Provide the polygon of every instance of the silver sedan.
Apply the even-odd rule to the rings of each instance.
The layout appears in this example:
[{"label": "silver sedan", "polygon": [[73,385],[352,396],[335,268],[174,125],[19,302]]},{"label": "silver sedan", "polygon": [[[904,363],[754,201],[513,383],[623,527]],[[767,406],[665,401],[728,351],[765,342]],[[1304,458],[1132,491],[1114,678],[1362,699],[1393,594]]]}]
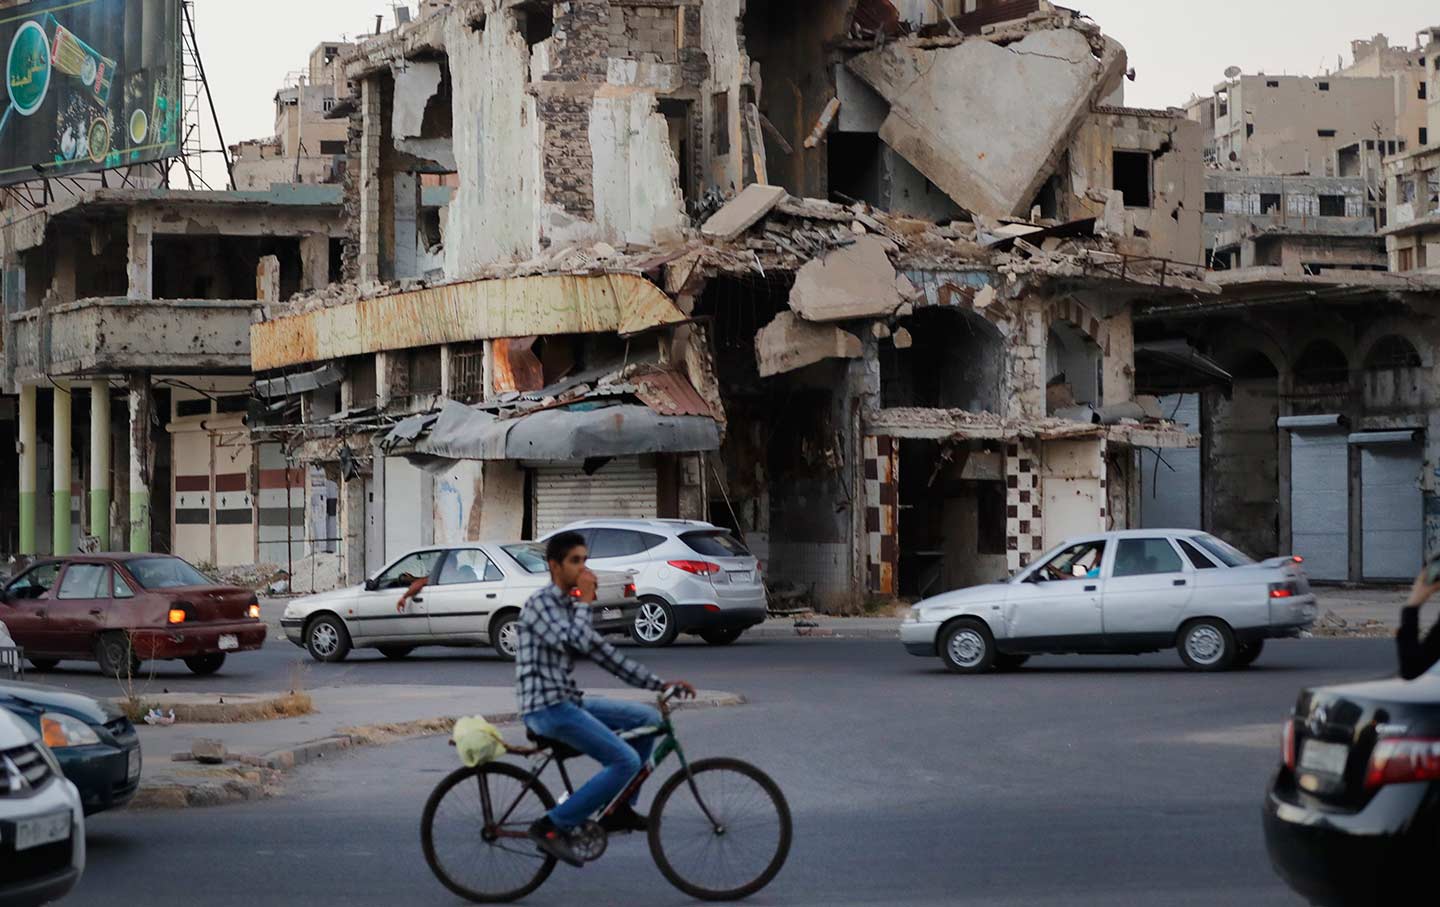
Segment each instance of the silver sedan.
[{"label": "silver sedan", "polygon": [[940,658],[952,671],[969,674],[1019,666],[1033,654],[1107,653],[1136,654],[1176,648],[1187,667],[1208,672],[1249,665],[1259,657],[1266,638],[1297,636],[1315,623],[1317,606],[1299,557],[1275,558],[1259,563],[1211,534],[1187,530],[1130,530],[1069,539],[1012,578],[989,585],[945,593],[915,605],[900,630],[901,642],[912,655]]}]

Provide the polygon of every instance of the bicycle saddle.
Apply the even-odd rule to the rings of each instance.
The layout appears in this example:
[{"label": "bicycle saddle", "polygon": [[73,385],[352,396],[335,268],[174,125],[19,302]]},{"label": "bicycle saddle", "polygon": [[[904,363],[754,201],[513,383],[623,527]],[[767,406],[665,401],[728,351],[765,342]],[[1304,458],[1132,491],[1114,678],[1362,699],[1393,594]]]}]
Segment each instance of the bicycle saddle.
[{"label": "bicycle saddle", "polygon": [[579,757],[584,754],[561,741],[538,735],[527,729],[526,734],[527,738],[539,748],[550,750],[555,758],[561,761]]}]

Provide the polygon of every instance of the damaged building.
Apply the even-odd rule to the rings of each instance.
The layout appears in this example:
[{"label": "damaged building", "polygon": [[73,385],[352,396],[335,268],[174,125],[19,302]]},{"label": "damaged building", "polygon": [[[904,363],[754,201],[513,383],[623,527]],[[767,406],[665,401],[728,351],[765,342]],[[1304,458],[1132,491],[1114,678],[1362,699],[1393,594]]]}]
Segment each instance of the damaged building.
[{"label": "damaged building", "polygon": [[302,543],[304,523],[291,513],[304,504],[304,479],[287,471],[278,450],[252,446],[246,425],[251,410],[250,325],[266,305],[303,291],[321,289],[340,275],[340,187],[306,187],[256,192],[197,192],[162,189],[95,189],[34,210],[6,208],[0,228],[5,310],[3,344],[5,467],[19,482],[5,485],[0,536],[7,551],[27,555],[101,550],[172,551],[198,563],[225,565],[287,561],[287,540]]},{"label": "damaged building", "polygon": [[[574,519],[593,515],[708,519],[737,530],[761,558],[771,583],[791,583],[831,607],[854,606],[862,596],[919,595],[1007,575],[1068,534],[1129,526],[1138,514],[1140,451],[1189,448],[1198,441],[1136,392],[1132,308],[1212,294],[1203,276],[1203,130],[1179,112],[1124,107],[1125,51],[1085,17],[1045,2],[927,4],[840,0],[807,6],[727,0],[475,0],[443,6],[361,44],[342,62],[351,85],[343,283],[266,306],[249,345],[265,417],[253,430],[283,451],[288,467],[323,479],[337,517],[337,572],[353,582],[418,544],[540,536]],[[425,187],[453,185],[448,198],[427,201]]]}]

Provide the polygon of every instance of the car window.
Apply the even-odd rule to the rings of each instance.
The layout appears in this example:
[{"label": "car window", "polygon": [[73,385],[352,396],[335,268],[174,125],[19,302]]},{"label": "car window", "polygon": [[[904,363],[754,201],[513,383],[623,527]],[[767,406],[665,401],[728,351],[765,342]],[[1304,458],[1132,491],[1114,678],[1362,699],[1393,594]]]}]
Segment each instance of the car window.
[{"label": "car window", "polygon": [[54,587],[60,571],[61,564],[57,562],[39,565],[28,571],[14,581],[7,589],[8,596],[15,599],[34,599],[44,594]]},{"label": "car window", "polygon": [[751,555],[748,549],[727,530],[705,530],[680,534],[681,540],[693,551],[698,554],[717,557],[747,557]]},{"label": "car window", "polygon": [[485,553],[477,549],[463,549],[450,552],[439,574],[438,585],[450,585],[497,581],[503,579],[503,574]]},{"label": "car window", "polygon": [[1236,567],[1254,564],[1254,559],[1233,546],[1212,535],[1202,535],[1194,538],[1197,544],[1212,555],[1227,567]]},{"label": "car window", "polygon": [[1194,545],[1186,539],[1177,539],[1178,543],[1187,558],[1196,569],[1216,569],[1218,565],[1204,554]]},{"label": "car window", "polygon": [[435,550],[414,553],[406,556],[382,573],[378,578],[379,588],[401,588],[410,586],[415,580],[430,576],[436,563],[443,552]]},{"label": "car window", "polygon": [[132,576],[142,587],[149,590],[213,585],[213,581],[206,577],[184,560],[174,557],[137,558],[127,561],[126,566]]},{"label": "car window", "polygon": [[646,543],[645,534],[631,530],[609,529],[597,529],[593,531],[589,551],[590,558],[597,559],[631,556],[642,553],[653,546]]},{"label": "car window", "polygon": [[133,598],[135,594],[128,583],[120,573],[118,569],[112,569],[111,573],[112,577],[112,596],[117,599],[124,599]]},{"label": "car window", "polygon": [[1094,541],[1076,544],[1065,549],[1043,565],[1032,575],[1033,579],[1039,582],[1072,580],[1086,578],[1098,578],[1105,550],[1105,541]]},{"label": "car window", "polygon": [[525,543],[502,546],[502,550],[519,564],[522,569],[531,574],[542,574],[548,572],[548,567],[545,557],[545,550],[542,545],[535,543]]},{"label": "car window", "polygon": [[108,598],[109,596],[105,588],[109,568],[102,564],[70,564],[64,574],[56,597],[61,600],[82,600]]},{"label": "car window", "polygon": [[1183,570],[1181,558],[1169,541],[1163,538],[1123,539],[1119,541],[1112,576],[1125,577],[1177,573]]}]

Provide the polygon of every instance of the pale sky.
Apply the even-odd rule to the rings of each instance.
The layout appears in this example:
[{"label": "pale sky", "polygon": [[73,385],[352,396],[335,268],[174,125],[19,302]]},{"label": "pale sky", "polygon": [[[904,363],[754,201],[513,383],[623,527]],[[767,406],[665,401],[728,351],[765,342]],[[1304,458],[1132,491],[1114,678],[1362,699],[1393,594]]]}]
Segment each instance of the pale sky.
[{"label": "pale sky", "polygon": [[[1440,25],[1440,10],[1433,0],[1389,0],[1360,4],[1335,0],[1081,0],[1069,4],[1081,9],[1127,47],[1138,81],[1127,85],[1127,104],[1145,107],[1180,105],[1193,93],[1206,94],[1230,65],[1271,74],[1318,74],[1336,67],[1340,55],[1348,57],[1350,40],[1385,32],[1394,44],[1413,46],[1415,33],[1428,25]],[[227,143],[273,133],[273,96],[288,72],[302,69],[310,50],[321,42],[373,31],[375,14],[384,12],[386,29],[393,23],[391,0],[197,0],[196,23],[200,45]],[[218,157],[207,163],[207,173],[218,188],[223,170]],[[219,147],[208,120],[203,126],[209,147]],[[807,2],[803,0],[749,0],[749,2]]]}]

